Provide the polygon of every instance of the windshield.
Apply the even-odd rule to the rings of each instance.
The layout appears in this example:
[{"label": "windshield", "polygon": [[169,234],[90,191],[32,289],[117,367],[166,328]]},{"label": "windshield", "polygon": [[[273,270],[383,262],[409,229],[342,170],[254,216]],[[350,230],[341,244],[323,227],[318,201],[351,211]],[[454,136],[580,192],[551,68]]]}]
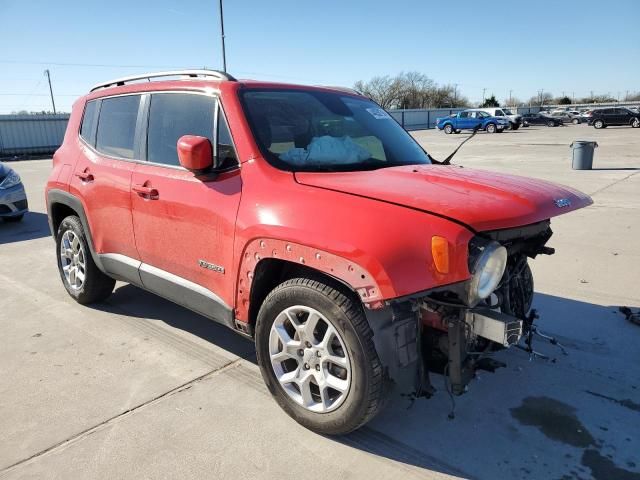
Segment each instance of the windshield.
[{"label": "windshield", "polygon": [[506,115],[513,115],[513,113],[508,109],[503,109],[503,111],[505,114]]},{"label": "windshield", "polygon": [[241,101],[257,142],[268,161],[277,168],[293,171],[345,171],[368,170],[397,166],[431,163],[429,156],[405,130],[385,111],[368,99],[337,93],[312,90],[248,89],[241,92]]}]

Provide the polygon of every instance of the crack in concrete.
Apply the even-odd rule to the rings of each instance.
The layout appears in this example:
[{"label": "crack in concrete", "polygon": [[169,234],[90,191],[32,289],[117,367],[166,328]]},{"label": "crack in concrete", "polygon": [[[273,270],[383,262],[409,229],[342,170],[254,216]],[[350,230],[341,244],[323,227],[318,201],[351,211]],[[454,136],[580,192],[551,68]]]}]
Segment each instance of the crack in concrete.
[{"label": "crack in concrete", "polygon": [[189,389],[194,385],[206,379],[211,376],[221,373],[231,368],[237,363],[244,359],[241,357],[227,363],[219,368],[210,371],[161,394],[128,409],[101,422],[54,444],[26,458],[12,464],[0,470],[0,476],[4,476],[11,471],[26,463],[78,441],[130,415],[143,408],[156,404],[164,399]]},{"label": "crack in concrete", "polygon": [[608,185],[597,190],[592,193],[588,194],[591,196],[594,196],[609,188],[630,178],[640,173],[640,171],[636,171],[636,172],[630,174],[621,179],[615,181]]}]

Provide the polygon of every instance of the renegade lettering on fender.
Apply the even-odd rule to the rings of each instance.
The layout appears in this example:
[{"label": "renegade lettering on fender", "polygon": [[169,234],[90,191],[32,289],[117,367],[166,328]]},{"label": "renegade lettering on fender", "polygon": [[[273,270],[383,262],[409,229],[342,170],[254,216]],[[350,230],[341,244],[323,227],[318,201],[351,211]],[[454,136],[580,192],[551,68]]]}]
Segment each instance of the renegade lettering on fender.
[{"label": "renegade lettering on fender", "polygon": [[200,267],[215,271],[224,275],[225,271],[224,267],[214,264],[205,261],[199,258],[198,263]]}]

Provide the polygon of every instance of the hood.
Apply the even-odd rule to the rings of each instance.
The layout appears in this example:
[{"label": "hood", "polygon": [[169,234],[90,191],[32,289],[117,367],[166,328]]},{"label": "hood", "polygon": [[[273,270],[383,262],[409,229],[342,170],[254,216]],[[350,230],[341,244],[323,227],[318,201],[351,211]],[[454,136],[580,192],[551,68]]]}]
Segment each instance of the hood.
[{"label": "hood", "polygon": [[297,182],[304,185],[336,191],[400,205],[445,217],[467,226],[476,231],[503,229],[531,224],[590,205],[592,201],[589,196],[571,188],[541,180],[456,166],[421,165],[396,167],[370,171],[331,173],[295,173]]}]

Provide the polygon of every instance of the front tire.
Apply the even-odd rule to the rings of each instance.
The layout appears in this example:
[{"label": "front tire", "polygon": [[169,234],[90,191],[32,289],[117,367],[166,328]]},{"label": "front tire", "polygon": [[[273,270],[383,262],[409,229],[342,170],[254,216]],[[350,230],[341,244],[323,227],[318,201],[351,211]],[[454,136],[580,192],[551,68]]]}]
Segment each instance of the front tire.
[{"label": "front tire", "polygon": [[303,426],[320,434],[335,435],[345,434],[359,428],[373,418],[383,406],[385,396],[382,366],[372,340],[373,335],[359,302],[325,282],[302,278],[295,278],[282,283],[267,296],[259,311],[256,327],[256,343],[257,357],[263,378],[272,395],[284,411]]},{"label": "front tire", "polygon": [[599,119],[593,122],[594,129],[601,129],[605,127],[605,125],[603,121]]},{"label": "front tire", "polygon": [[61,222],[56,235],[57,260],[59,272],[64,286],[71,297],[81,304],[88,304],[104,300],[111,294],[115,285],[115,280],[107,276],[98,269],[93,260],[80,219],[76,216],[68,216]]},{"label": "front tire", "polygon": [[446,126],[445,124],[444,130],[445,134],[449,134],[453,133],[454,130],[451,124],[447,124]]},{"label": "front tire", "polygon": [[491,134],[495,133],[497,129],[495,124],[491,123],[489,123],[486,127],[485,129],[487,133],[491,133]]},{"label": "front tire", "polygon": [[556,123],[554,121],[550,120],[546,122],[548,127],[552,127],[556,126]]},{"label": "front tire", "polygon": [[511,126],[511,130],[515,131],[519,129],[520,127],[520,125],[516,123],[511,123],[510,126]]},{"label": "front tire", "polygon": [[581,121],[577,118],[573,118],[571,122],[573,123],[571,124],[578,125],[580,122]]}]

